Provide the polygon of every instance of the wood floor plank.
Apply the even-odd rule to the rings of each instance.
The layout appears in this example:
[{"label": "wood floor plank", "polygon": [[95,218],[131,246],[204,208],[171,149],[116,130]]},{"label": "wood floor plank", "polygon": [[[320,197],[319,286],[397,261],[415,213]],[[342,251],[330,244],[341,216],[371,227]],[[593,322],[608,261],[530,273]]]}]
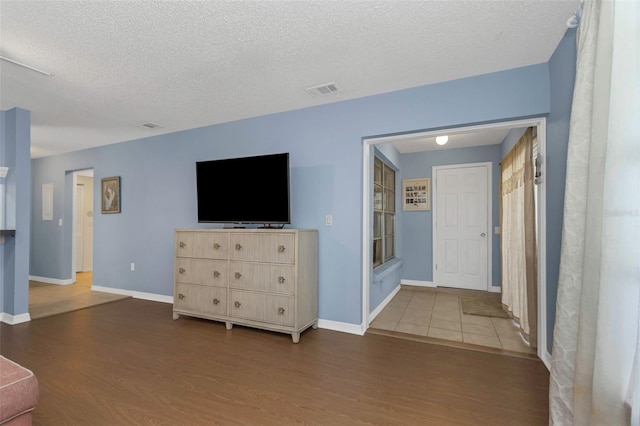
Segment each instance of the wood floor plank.
[{"label": "wood floor plank", "polygon": [[377,335],[358,336],[325,330],[306,330],[300,344],[292,344],[288,335],[241,327],[227,331],[223,323],[187,318],[171,320],[171,305],[128,299],[13,326],[0,324],[0,353],[34,371],[40,383],[40,400],[33,414],[34,425],[216,425],[540,425],[548,423],[548,373],[542,362],[493,354],[470,351]]}]

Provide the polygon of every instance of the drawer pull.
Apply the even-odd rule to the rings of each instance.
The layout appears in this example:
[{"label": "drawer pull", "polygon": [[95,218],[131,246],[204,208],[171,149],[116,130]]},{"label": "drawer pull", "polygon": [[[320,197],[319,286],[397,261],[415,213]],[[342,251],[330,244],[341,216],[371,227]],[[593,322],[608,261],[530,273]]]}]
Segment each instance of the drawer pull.
[{"label": "drawer pull", "polygon": [[179,299],[181,300],[185,298],[185,295],[180,293],[178,296]]},{"label": "drawer pull", "polygon": [[282,307],[281,306],[278,310],[278,314],[283,315],[285,313],[285,309]]},{"label": "drawer pull", "polygon": [[285,281],[285,277],[281,276],[279,276],[278,281],[280,283],[284,283]]},{"label": "drawer pull", "polygon": [[221,244],[215,243],[213,247],[214,247],[215,250],[219,250],[221,246],[219,245]]},{"label": "drawer pull", "polygon": [[186,272],[187,271],[183,268],[179,268],[179,273],[182,274]]},{"label": "drawer pull", "polygon": [[285,251],[285,247],[284,245],[280,245],[278,248],[279,253],[280,252],[284,252]]},{"label": "drawer pull", "polygon": [[235,272],[235,277],[236,279],[240,279],[242,276],[242,274],[238,272]]},{"label": "drawer pull", "polygon": [[238,308],[242,305],[241,304],[239,301],[235,301],[234,304],[235,307]]},{"label": "drawer pull", "polygon": [[242,245],[238,243],[236,245],[235,243],[235,248],[238,252],[239,251],[242,249]]},{"label": "drawer pull", "polygon": [[182,242],[179,243],[180,248],[182,248],[186,247],[186,243]]},{"label": "drawer pull", "polygon": [[220,272],[218,271],[214,271],[214,277],[216,277],[216,278],[220,276]]},{"label": "drawer pull", "polygon": [[213,303],[214,305],[218,305],[220,302],[220,300],[216,298],[214,300],[213,298]]}]

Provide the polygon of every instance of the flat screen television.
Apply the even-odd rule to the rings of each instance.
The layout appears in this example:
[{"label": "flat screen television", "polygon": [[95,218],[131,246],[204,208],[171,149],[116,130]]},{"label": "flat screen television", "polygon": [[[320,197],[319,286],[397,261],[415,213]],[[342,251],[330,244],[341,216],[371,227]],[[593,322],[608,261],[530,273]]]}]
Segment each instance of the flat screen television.
[{"label": "flat screen television", "polygon": [[290,224],[289,161],[289,153],[281,153],[267,155],[196,162],[197,214],[199,223],[255,224],[272,225],[281,225]]}]

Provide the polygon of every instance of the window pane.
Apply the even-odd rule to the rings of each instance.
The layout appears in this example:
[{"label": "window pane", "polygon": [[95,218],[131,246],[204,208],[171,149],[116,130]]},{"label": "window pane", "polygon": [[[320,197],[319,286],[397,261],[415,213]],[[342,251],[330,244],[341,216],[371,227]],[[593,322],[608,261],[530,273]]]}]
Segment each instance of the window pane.
[{"label": "window pane", "polygon": [[383,208],[383,191],[382,187],[378,185],[374,185],[374,201],[373,206],[374,210],[382,210]]},{"label": "window pane", "polygon": [[384,206],[383,206],[385,211],[394,212],[395,210],[395,192],[391,191],[385,189],[385,195]]},{"label": "window pane", "polygon": [[394,257],[395,253],[394,252],[394,240],[393,236],[389,236],[391,237],[385,237],[385,261],[389,259]]},{"label": "window pane", "polygon": [[388,189],[394,190],[395,188],[395,172],[390,167],[385,164],[384,167],[384,187]]},{"label": "window pane", "polygon": [[374,183],[381,185],[382,185],[383,181],[382,175],[383,171],[383,165],[382,161],[375,157],[374,162]]},{"label": "window pane", "polygon": [[382,237],[382,213],[376,212],[374,212],[374,221],[373,230],[374,238],[378,238]]},{"label": "window pane", "polygon": [[383,216],[385,216],[385,235],[388,236],[393,236],[394,234],[394,215],[392,214],[387,213]]},{"label": "window pane", "polygon": [[374,267],[380,265],[382,262],[382,241],[381,239],[377,239],[373,241],[373,265]]}]

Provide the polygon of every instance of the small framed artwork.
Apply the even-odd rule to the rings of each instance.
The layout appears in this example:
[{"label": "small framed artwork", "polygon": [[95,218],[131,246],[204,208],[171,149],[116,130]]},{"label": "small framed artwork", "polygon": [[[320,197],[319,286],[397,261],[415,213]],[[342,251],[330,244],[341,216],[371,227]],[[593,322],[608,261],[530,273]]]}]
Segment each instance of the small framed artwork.
[{"label": "small framed artwork", "polygon": [[419,178],[417,179],[403,179],[402,184],[403,210],[410,211],[426,211],[430,210],[430,178]]},{"label": "small framed artwork", "polygon": [[120,176],[115,177],[101,178],[101,213],[105,214],[120,213]]}]

